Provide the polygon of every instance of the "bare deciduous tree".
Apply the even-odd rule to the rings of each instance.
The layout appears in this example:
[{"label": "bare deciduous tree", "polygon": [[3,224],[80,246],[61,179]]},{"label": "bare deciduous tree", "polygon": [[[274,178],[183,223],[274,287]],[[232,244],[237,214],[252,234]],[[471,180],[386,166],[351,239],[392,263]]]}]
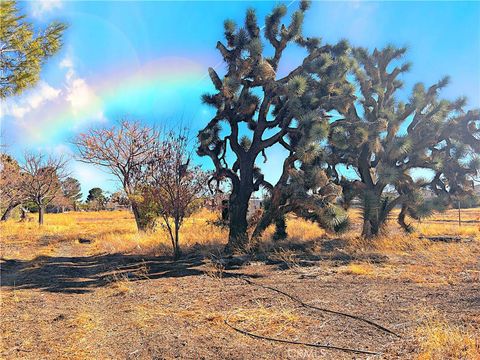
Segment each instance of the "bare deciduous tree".
[{"label": "bare deciduous tree", "polygon": [[136,222],[138,230],[145,231],[151,226],[150,221],[143,216],[142,212],[136,192],[138,189],[137,177],[135,173],[141,171],[152,157],[157,148],[158,144],[159,133],[151,127],[146,126],[137,121],[132,121],[122,120],[117,126],[110,128],[91,129],[85,133],[80,134],[74,142],[80,155],[80,161],[87,163],[93,164],[106,169],[119,179],[127,196],[129,197]]},{"label": "bare deciduous tree", "polygon": [[20,167],[17,162],[17,161],[7,154],[0,154],[0,203],[3,213],[0,221],[6,221],[10,216],[13,210],[25,200],[25,194],[20,185],[21,183],[21,176]]},{"label": "bare deciduous tree", "polygon": [[61,181],[67,177],[66,169],[67,161],[65,158],[61,157],[46,156],[42,154],[27,153],[24,158],[24,162],[21,166],[22,175],[21,178],[21,187],[25,193],[27,199],[35,203],[38,207],[39,216],[38,219],[39,225],[42,225],[44,220],[44,214],[46,206],[62,193]]},{"label": "bare deciduous tree", "polygon": [[200,167],[190,165],[190,158],[187,148],[187,137],[182,134],[178,134],[170,133],[167,138],[160,144],[155,160],[150,163],[146,172],[147,178],[145,185],[146,196],[151,196],[158,209],[158,213],[163,220],[163,225],[167,230],[172,243],[174,256],[177,259],[181,254],[179,239],[179,231],[185,218],[192,214],[198,208],[200,198],[205,195],[209,176],[206,172],[202,171]]}]

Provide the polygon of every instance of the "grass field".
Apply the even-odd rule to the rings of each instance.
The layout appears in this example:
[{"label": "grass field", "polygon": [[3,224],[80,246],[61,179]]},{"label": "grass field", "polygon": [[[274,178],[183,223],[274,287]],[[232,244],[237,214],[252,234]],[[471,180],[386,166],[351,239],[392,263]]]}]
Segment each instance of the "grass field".
[{"label": "grass field", "polygon": [[[351,211],[352,230],[340,236],[326,233],[315,225],[293,217],[288,219],[288,241],[277,243],[270,240],[273,228],[266,232],[258,255],[234,267],[222,258],[221,250],[226,241],[227,232],[211,224],[217,215],[204,210],[187,220],[180,235],[185,255],[179,262],[171,262],[169,240],[160,227],[153,234],[136,233],[133,217],[129,212],[76,212],[46,215],[44,227],[39,227],[34,221],[20,222],[13,220],[0,224],[2,268],[1,301],[2,312],[0,358],[5,359],[108,359],[232,358],[236,359],[303,358],[349,359],[353,358],[408,359],[480,359],[480,209],[462,210],[462,227],[457,224],[458,213],[453,210],[414,224],[419,232],[407,236],[392,222],[381,237],[370,242],[357,237],[360,225],[359,212]],[[287,292],[310,304],[361,316],[382,324],[402,335],[397,338],[350,319],[309,310],[284,297],[241,281],[242,276]],[[240,328],[265,336],[308,342],[316,342],[377,351],[380,355],[363,355],[291,345],[255,339],[235,332],[224,323],[226,319]],[[454,237],[450,242],[428,240],[438,235]]]}]

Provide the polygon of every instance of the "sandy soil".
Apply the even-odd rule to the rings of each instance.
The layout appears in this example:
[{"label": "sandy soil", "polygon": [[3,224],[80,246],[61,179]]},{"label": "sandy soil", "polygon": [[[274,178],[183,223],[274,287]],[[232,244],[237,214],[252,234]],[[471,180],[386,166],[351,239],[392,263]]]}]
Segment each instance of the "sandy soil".
[{"label": "sandy soil", "polygon": [[[430,311],[438,311],[454,324],[464,324],[480,330],[480,288],[477,267],[468,266],[459,270],[455,281],[449,283],[441,281],[420,282],[411,276],[396,276],[421,261],[421,256],[389,257],[373,253],[363,253],[357,257],[347,254],[338,240],[319,240],[320,248],[316,254],[309,253],[290,262],[272,257],[260,259],[235,258],[222,263],[212,262],[194,251],[179,262],[172,262],[169,258],[111,254],[88,256],[89,245],[70,240],[57,243],[57,256],[36,258],[29,261],[1,260],[2,284],[1,359],[316,359],[413,359],[420,352],[415,330]],[[268,285],[287,292],[312,305],[361,316],[381,324],[399,334],[398,338],[360,321],[303,307],[298,303],[278,293],[246,283],[240,277],[246,277],[259,284]],[[367,350],[381,354],[367,355],[259,340],[236,332],[224,323],[225,319],[240,328],[270,337]],[[344,270],[348,264],[358,260],[367,261],[376,269],[374,274],[358,275]],[[466,243],[467,250],[480,254],[477,243]]]}]

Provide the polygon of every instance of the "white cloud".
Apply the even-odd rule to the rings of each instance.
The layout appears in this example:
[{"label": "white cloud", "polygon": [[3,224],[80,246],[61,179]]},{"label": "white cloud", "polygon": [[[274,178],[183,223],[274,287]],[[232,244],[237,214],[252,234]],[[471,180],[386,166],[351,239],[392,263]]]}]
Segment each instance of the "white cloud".
[{"label": "white cloud", "polygon": [[73,61],[71,57],[70,56],[66,56],[65,59],[64,57],[60,63],[60,67],[63,68],[73,68]]},{"label": "white cloud", "polygon": [[108,122],[104,112],[104,104],[95,87],[91,85],[87,79],[80,77],[76,71],[75,62],[72,57],[68,56],[60,61],[59,67],[64,70],[64,76],[57,88],[50,85],[44,81],[40,81],[35,87],[26,91],[19,96],[3,100],[0,109],[0,126],[7,129],[14,137],[13,141],[29,146],[33,144],[49,144],[60,134],[67,132],[77,132],[83,130],[84,126],[94,122]]},{"label": "white cloud", "polygon": [[74,154],[73,151],[70,146],[69,146],[65,144],[58,144],[53,147],[52,152],[53,154],[61,156],[73,157]]},{"label": "white cloud", "polygon": [[36,0],[31,2],[30,3],[31,13],[33,17],[40,19],[44,17],[44,15],[45,15],[54,11],[54,10],[62,8],[63,5],[61,0]]},{"label": "white cloud", "polygon": [[70,83],[68,87],[68,91],[66,99],[71,105],[74,115],[78,115],[79,112],[89,107],[89,105],[95,101],[95,95],[84,79],[80,78],[74,78]]},{"label": "white cloud", "polygon": [[[66,56],[60,63],[60,67],[67,70],[65,75],[66,83],[66,90],[65,99],[70,105],[72,111],[72,115],[77,118],[89,118],[95,120],[99,120],[103,121],[105,118],[103,113],[101,110],[101,102],[93,89],[89,85],[85,79],[77,76],[74,66],[74,62],[70,56]],[[92,109],[96,109],[92,115]]]},{"label": "white cloud", "polygon": [[5,113],[1,115],[9,115],[17,119],[21,119],[25,117],[25,115],[38,108],[46,102],[56,99],[60,94],[61,90],[57,89],[42,81],[34,88],[30,90],[28,90],[19,98],[15,100],[7,100],[5,106]]}]

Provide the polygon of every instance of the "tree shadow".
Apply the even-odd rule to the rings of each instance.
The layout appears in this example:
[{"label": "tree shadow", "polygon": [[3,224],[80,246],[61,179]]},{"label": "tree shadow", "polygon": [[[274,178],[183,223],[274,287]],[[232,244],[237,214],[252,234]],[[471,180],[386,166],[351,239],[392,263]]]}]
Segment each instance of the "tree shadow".
[{"label": "tree shadow", "polygon": [[[201,268],[204,263],[204,257],[197,255],[186,256],[176,261],[172,261],[171,257],[164,256],[160,257],[148,257],[135,255],[113,254],[72,257],[55,257],[41,256],[29,261],[0,259],[1,281],[0,286],[18,289],[38,289],[49,292],[72,293],[78,294],[90,292],[94,289],[122,279],[127,279],[131,281],[139,281],[148,279],[169,278],[204,275],[205,271]],[[233,273],[224,273],[223,277],[249,276],[238,272]]]},{"label": "tree shadow", "polygon": [[292,251],[295,255],[292,259],[296,266],[305,267],[317,266],[320,262],[329,261],[339,265],[347,265],[353,262],[363,261],[377,264],[386,262],[388,257],[379,253],[373,252],[357,252],[350,249],[346,240],[339,238],[329,239],[331,238],[320,238],[306,241],[299,239],[291,238],[286,241],[279,242],[274,245],[274,251],[266,255],[266,263],[272,265],[277,265],[280,270],[284,270],[290,268],[291,264],[283,258],[278,256],[278,250],[283,251]]}]

